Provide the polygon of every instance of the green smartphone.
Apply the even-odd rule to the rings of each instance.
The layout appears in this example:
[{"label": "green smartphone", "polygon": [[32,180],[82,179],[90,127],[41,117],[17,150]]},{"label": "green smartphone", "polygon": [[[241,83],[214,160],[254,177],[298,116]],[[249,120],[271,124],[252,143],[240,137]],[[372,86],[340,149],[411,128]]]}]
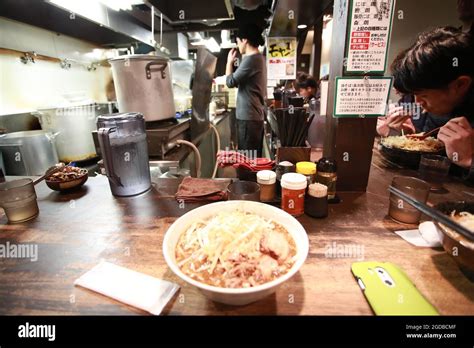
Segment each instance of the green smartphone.
[{"label": "green smartphone", "polygon": [[392,263],[372,262],[357,262],[352,264],[352,273],[356,278],[360,287],[376,315],[440,315],[437,311],[422,295],[404,272],[399,267]]}]

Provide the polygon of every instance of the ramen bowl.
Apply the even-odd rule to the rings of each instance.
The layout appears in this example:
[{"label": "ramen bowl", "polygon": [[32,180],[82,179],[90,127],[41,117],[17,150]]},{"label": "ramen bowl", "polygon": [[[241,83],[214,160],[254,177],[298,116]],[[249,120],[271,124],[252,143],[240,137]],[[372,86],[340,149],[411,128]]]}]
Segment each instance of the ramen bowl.
[{"label": "ramen bowl", "polygon": [[[440,223],[436,222],[438,229],[442,232],[441,237],[442,244],[445,251],[449,254],[462,270],[474,276],[474,242],[469,240],[465,237]],[[453,211],[460,212],[466,212],[474,214],[474,202],[460,201],[448,201],[436,205],[434,208],[449,216]]]},{"label": "ramen bowl", "polygon": [[[163,246],[164,257],[169,268],[183,281],[198,288],[207,297],[211,300],[222,303],[232,305],[245,305],[257,301],[274,293],[280,285],[287,281],[296,274],[304,263],[307,257],[309,249],[309,245],[307,233],[301,224],[292,216],[278,208],[258,202],[234,200],[209,204],[195,209],[178,218],[168,229],[164,237]],[[270,219],[285,228],[294,240],[296,248],[295,262],[288,272],[273,280],[253,287],[245,288],[228,288],[213,286],[196,280],[185,274],[178,265],[176,259],[176,248],[179,238],[194,221],[207,219],[215,216],[217,212],[235,212],[236,210],[256,214],[265,219]]]}]

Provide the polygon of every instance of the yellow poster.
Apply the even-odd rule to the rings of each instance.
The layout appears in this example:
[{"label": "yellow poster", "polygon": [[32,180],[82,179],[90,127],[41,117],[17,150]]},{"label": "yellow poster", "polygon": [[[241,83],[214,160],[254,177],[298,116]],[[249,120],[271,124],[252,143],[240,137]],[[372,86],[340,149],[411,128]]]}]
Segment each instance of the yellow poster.
[{"label": "yellow poster", "polygon": [[267,40],[267,74],[269,79],[282,80],[296,79],[297,53],[297,41],[295,37],[269,37]]}]

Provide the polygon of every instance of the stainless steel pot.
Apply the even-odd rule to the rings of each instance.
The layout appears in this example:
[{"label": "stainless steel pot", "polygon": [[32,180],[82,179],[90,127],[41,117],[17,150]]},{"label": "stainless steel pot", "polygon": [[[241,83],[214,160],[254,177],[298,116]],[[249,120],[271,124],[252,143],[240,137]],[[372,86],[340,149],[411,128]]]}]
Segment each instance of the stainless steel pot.
[{"label": "stainless steel pot", "polygon": [[175,107],[172,87],[169,63],[167,59],[155,56],[145,55],[129,55],[116,58],[110,60],[118,103],[120,112],[138,112],[144,115],[146,121],[156,121],[175,117],[176,112]]},{"label": "stainless steel pot", "polygon": [[0,129],[4,129],[5,133],[9,133],[22,131],[37,130],[42,129],[39,123],[38,118],[33,115],[32,116],[32,112],[23,112],[25,113],[9,114],[0,115]]},{"label": "stainless steel pot", "polygon": [[43,175],[48,168],[58,163],[58,158],[54,141],[55,135],[43,130],[36,130],[34,131],[28,131],[9,133],[0,136],[0,150],[2,154],[5,167],[6,175],[17,175],[24,176]]},{"label": "stainless steel pot", "polygon": [[57,133],[56,144],[59,160],[66,163],[85,160],[97,157],[91,132],[96,129],[96,120],[99,115],[110,113],[112,104],[105,103],[103,104],[91,103],[93,104],[85,104],[72,107],[41,109],[33,114],[39,118],[43,130],[53,133]]}]

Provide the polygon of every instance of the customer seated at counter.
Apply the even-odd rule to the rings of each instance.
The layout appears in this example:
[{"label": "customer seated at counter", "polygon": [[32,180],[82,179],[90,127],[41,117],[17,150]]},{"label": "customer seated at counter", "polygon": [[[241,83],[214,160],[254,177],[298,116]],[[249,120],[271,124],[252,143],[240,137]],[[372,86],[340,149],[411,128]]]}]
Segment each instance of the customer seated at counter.
[{"label": "customer seated at counter", "polygon": [[399,54],[395,59],[391,67],[394,80],[394,87],[401,93],[405,95],[414,95],[415,101],[424,111],[419,118],[410,117],[397,108],[387,118],[386,123],[379,126],[378,130],[381,135],[385,135],[387,126],[392,129],[396,127],[400,130],[410,128],[410,122],[414,131],[428,131],[437,127],[441,127],[437,138],[444,143],[447,155],[453,163],[469,172],[469,176],[474,180],[474,132],[472,128],[474,124],[474,59],[473,38],[467,33],[451,27],[440,27],[428,32],[422,33],[413,45]]},{"label": "customer seated at counter", "polygon": [[297,75],[297,79],[295,84],[296,90],[300,96],[304,98],[304,103],[307,104],[309,103],[311,99],[316,98],[316,94],[318,89],[318,82],[310,75],[306,73],[301,72]]}]

